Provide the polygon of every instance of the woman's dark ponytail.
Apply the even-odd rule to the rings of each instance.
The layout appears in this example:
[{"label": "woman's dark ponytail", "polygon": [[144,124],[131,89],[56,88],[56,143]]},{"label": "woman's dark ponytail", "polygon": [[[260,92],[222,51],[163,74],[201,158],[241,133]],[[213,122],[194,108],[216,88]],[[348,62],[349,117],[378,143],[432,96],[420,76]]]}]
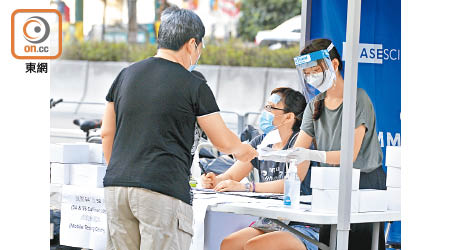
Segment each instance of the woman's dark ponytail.
[{"label": "woman's dark ponytail", "polygon": [[316,100],[314,104],[314,107],[313,118],[315,121],[319,119],[321,115],[323,109],[324,103],[324,99],[319,99],[321,100]]}]

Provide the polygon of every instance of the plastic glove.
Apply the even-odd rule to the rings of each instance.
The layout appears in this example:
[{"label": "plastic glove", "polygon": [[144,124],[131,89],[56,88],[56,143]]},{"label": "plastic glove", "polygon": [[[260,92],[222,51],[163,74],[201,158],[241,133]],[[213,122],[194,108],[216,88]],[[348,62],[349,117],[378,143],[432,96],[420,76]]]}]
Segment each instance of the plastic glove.
[{"label": "plastic glove", "polygon": [[258,159],[261,160],[265,160],[279,162],[286,162],[290,159],[287,158],[290,153],[293,150],[276,150],[269,147],[263,147],[265,148],[260,148],[256,151],[258,151]]},{"label": "plastic glove", "polygon": [[296,162],[300,163],[307,160],[312,161],[326,163],[326,152],[324,151],[312,150],[300,147],[295,147],[297,148],[289,149],[291,150],[287,157],[289,161],[290,160],[296,160]]}]

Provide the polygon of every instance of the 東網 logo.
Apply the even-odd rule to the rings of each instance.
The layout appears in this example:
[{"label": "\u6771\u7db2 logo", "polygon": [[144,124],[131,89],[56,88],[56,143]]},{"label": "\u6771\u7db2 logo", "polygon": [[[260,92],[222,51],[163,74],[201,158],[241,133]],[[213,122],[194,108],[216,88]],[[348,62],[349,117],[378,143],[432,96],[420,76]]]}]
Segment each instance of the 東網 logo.
[{"label": "\u6771\u7db2 logo", "polygon": [[55,9],[18,9],[11,14],[11,54],[17,59],[56,59],[61,55],[62,49],[62,34],[61,25],[62,21],[61,14]]}]

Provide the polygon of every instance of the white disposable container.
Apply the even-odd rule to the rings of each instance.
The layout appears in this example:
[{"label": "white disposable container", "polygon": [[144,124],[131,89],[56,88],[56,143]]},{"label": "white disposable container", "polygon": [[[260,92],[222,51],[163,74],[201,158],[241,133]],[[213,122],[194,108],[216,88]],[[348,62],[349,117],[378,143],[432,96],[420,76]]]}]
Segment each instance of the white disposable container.
[{"label": "white disposable container", "polygon": [[388,210],[399,211],[401,210],[401,188],[389,187],[387,187],[388,201]]},{"label": "white disposable container", "polygon": [[92,143],[86,143],[89,147],[89,156],[88,161],[89,163],[106,164],[106,160],[105,162],[103,151],[102,144]]},{"label": "white disposable container", "polygon": [[383,212],[387,211],[388,203],[387,191],[385,190],[364,189],[360,189],[362,190],[359,190],[359,212]]},{"label": "white disposable container", "polygon": [[103,187],[103,179],[105,175],[106,171],[106,166],[99,164],[72,164],[71,167],[70,181],[70,185],[73,185],[87,187],[99,188]]},{"label": "white disposable container", "polygon": [[401,186],[401,168],[391,167],[387,167],[386,186],[389,187],[395,187],[400,188]]},{"label": "white disposable container", "polygon": [[87,144],[75,143],[59,143],[55,144],[50,144],[50,162],[71,164],[69,163],[88,163],[89,157],[89,147]]},{"label": "white disposable container", "polygon": [[[339,190],[339,181],[340,167],[311,167],[311,181],[310,186],[312,189],[333,190]],[[352,176],[352,190],[359,190],[360,169],[353,169]]]},{"label": "white disposable container", "polygon": [[395,146],[387,146],[386,149],[386,160],[385,165],[388,167],[395,167],[400,168],[401,166],[401,147]]},{"label": "white disposable container", "polygon": [[[312,189],[312,212],[325,213],[337,213],[338,209],[339,190],[330,190],[316,189]],[[356,214],[359,210],[359,190],[353,190],[351,196],[351,212]]]},{"label": "white disposable container", "polygon": [[70,183],[70,172],[71,164],[53,163],[52,162],[50,166],[51,174],[50,183],[53,184],[64,184],[66,185]]}]

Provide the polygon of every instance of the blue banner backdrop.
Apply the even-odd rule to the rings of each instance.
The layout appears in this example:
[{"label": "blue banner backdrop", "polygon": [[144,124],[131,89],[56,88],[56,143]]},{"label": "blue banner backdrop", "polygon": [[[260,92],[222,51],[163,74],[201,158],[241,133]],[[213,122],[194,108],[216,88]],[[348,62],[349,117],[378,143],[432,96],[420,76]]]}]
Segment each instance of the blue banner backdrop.
[{"label": "blue banner backdrop", "polygon": [[[362,1],[361,10],[361,20],[358,77],[358,87],[366,90],[374,105],[376,113],[377,128],[379,140],[385,156],[386,146],[401,146],[400,136],[401,128],[400,114],[401,108],[401,37],[401,5],[400,0],[374,0],[372,1]],[[311,0],[311,26],[310,39],[327,38],[333,41],[344,61],[345,67],[345,52],[343,48],[346,38],[347,10],[347,0]],[[394,241],[400,242],[400,225],[395,225],[391,230]]]}]

